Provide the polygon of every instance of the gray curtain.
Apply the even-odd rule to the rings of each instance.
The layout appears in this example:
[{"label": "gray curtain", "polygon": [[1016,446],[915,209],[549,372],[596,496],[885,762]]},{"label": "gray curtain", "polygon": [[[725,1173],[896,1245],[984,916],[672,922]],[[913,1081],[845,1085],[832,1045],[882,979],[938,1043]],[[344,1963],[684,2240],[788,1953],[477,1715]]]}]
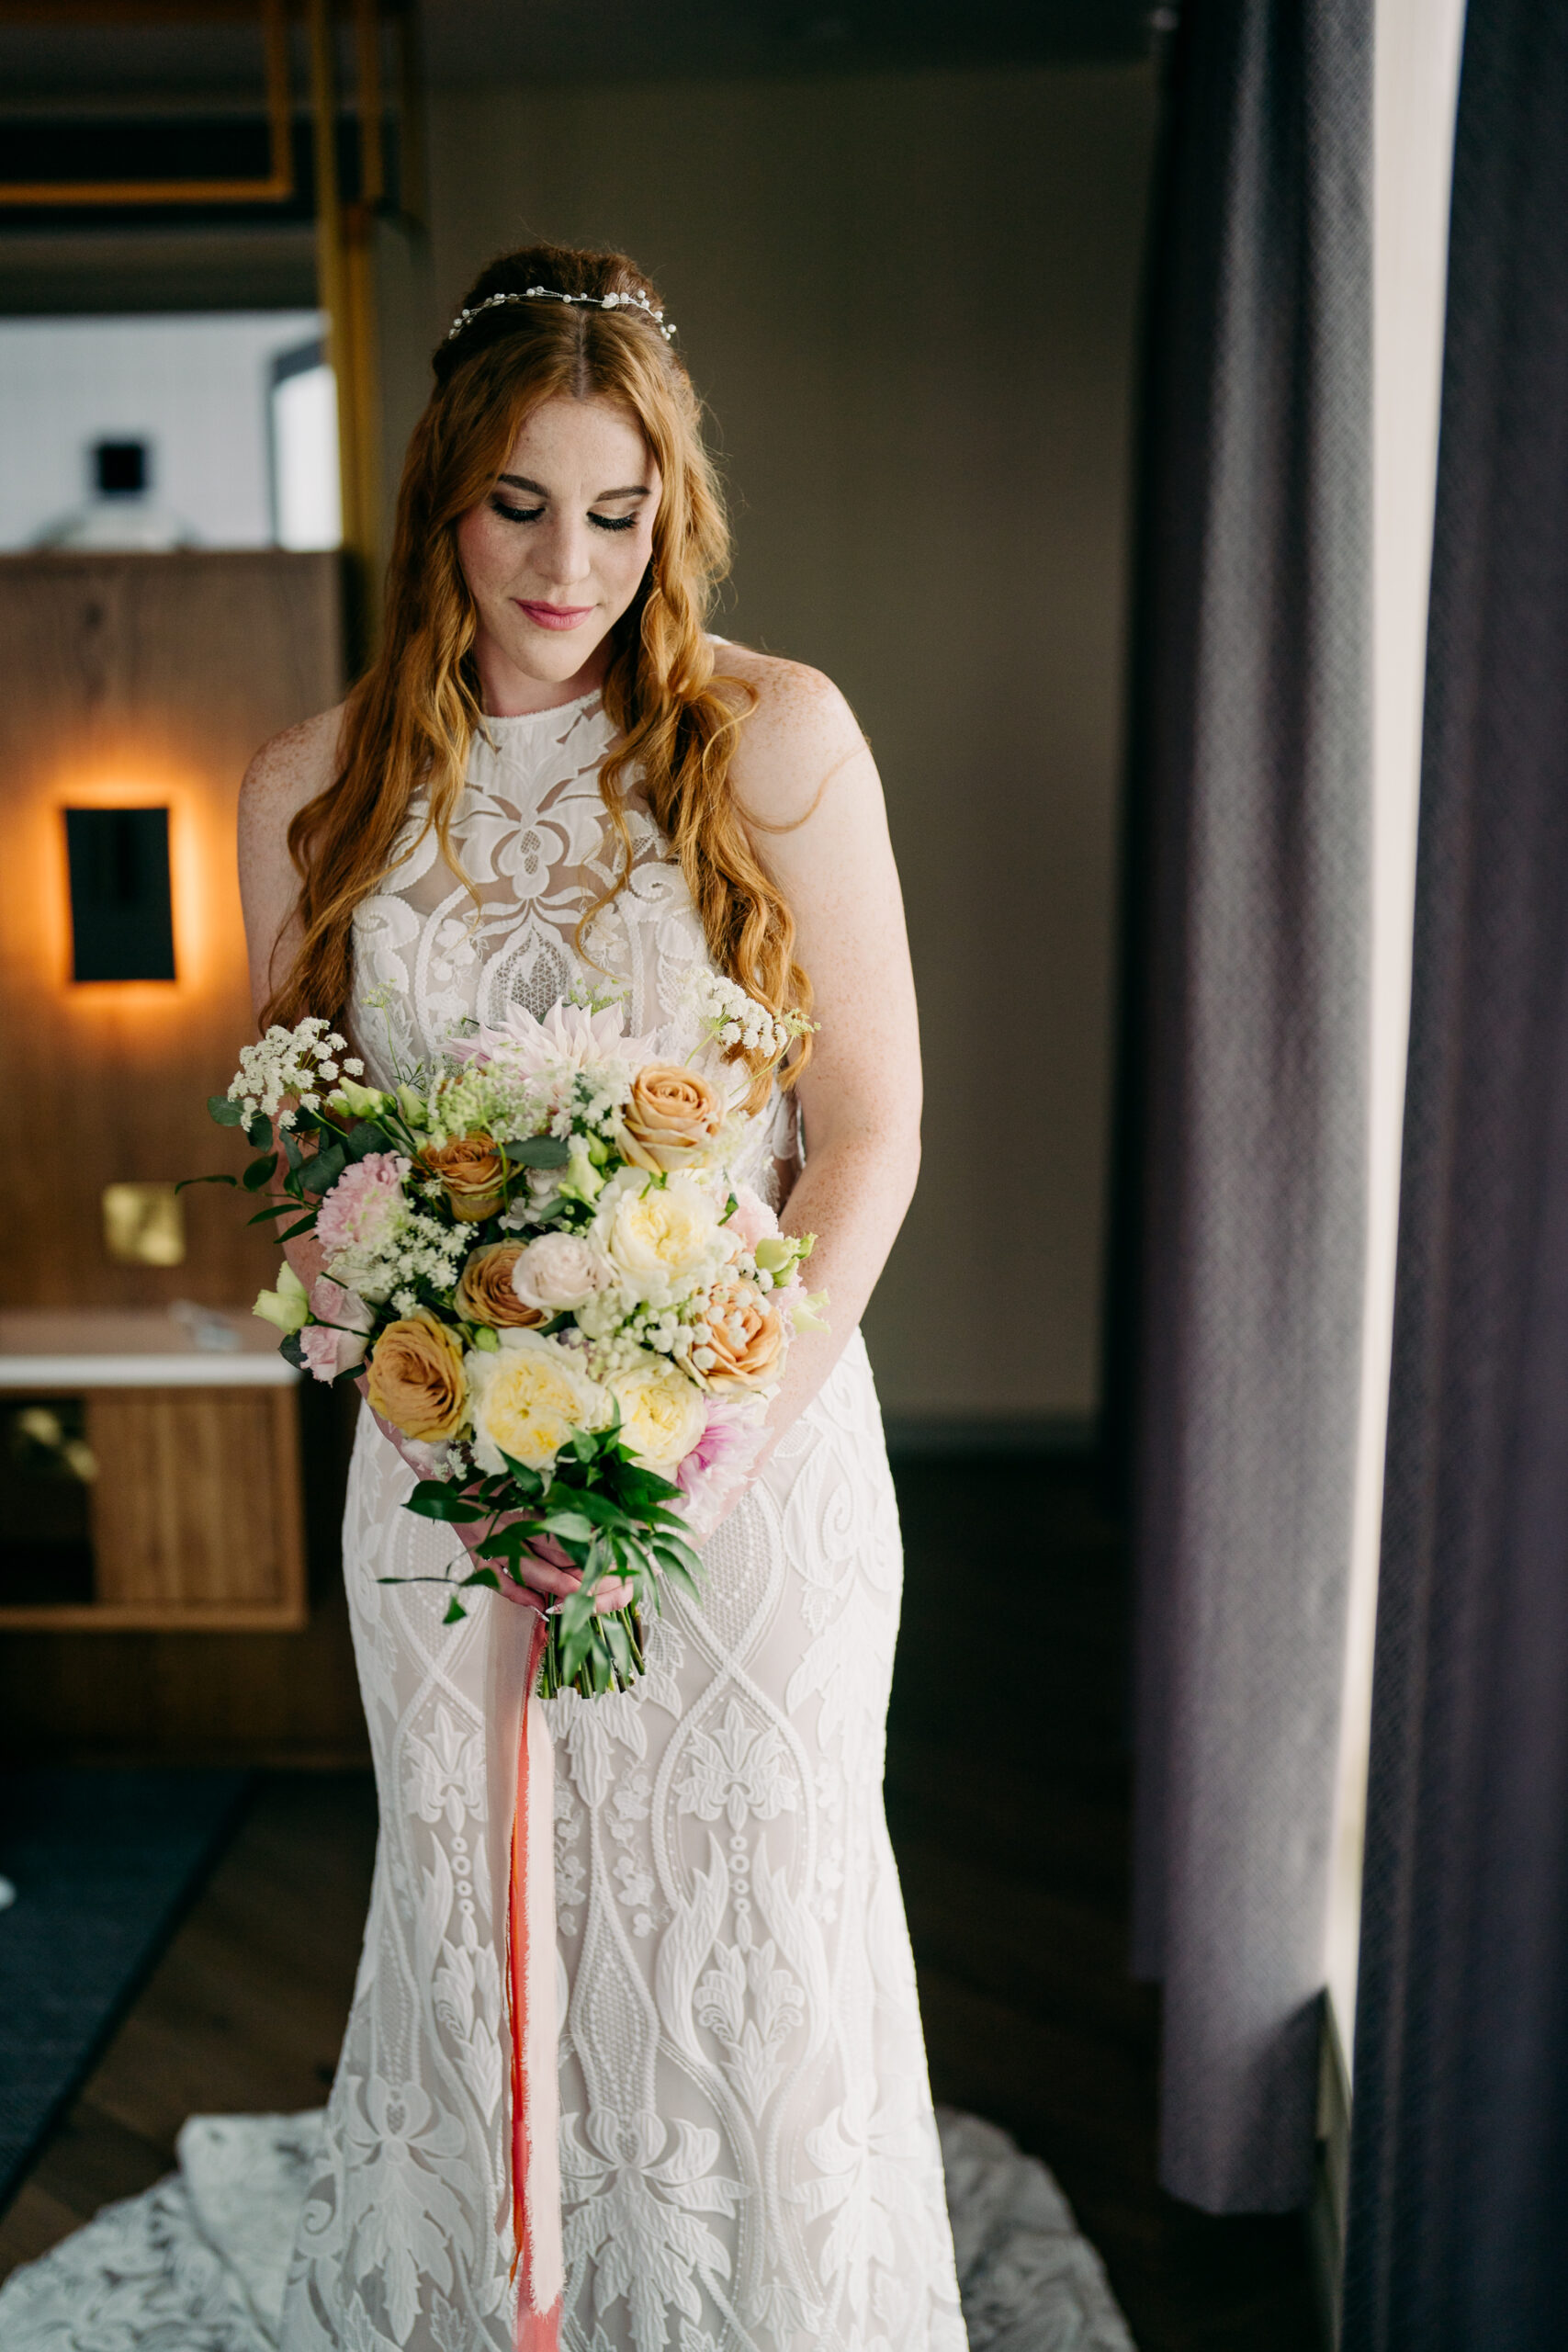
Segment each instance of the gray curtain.
[{"label": "gray curtain", "polygon": [[1410,1049],[1373,1706],[1344,2335],[1347,2352],[1552,2352],[1568,2340],[1568,10],[1536,0],[1470,0],[1457,125],[1424,740]]},{"label": "gray curtain", "polygon": [[1166,1987],[1161,2177],[1171,2192],[1213,2212],[1290,2210],[1311,2193],[1322,1943],[1350,1521],[1361,1326],[1368,929],[1371,0],[1191,0],[1180,26],[1152,264],[1134,666],[1129,930],[1133,958],[1122,1142],[1138,1161],[1141,1227],[1137,1335],[1134,1467],[1137,1584],[1135,1965]]}]

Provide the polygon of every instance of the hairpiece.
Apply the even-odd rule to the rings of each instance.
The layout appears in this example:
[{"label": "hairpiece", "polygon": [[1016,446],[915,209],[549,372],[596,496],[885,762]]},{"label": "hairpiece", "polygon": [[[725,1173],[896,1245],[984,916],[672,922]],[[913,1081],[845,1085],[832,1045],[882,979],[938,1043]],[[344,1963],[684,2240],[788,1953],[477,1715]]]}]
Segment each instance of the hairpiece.
[{"label": "hairpiece", "polygon": [[674,322],[665,323],[663,311],[653,305],[643,294],[632,292],[611,292],[603,296],[565,293],[540,286],[534,286],[521,291],[503,291],[493,293],[471,308],[462,309],[453,322],[445,339],[448,343],[460,334],[471,321],[491,308],[513,302],[536,300],[551,300],[570,305],[585,305],[609,311],[626,308],[638,308],[649,316],[668,343],[677,332]]}]

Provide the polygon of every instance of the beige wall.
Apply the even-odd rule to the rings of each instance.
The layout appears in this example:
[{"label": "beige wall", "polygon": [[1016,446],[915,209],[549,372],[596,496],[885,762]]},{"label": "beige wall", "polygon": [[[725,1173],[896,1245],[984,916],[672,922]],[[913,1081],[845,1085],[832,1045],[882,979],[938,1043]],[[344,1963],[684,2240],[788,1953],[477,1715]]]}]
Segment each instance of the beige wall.
[{"label": "beige wall", "polygon": [[1095,1399],[1109,1069],[1114,837],[1134,312],[1156,103],[1145,68],[1117,67],[437,96],[432,122],[434,285],[444,307],[491,254],[533,235],[624,245],[658,278],[715,420],[739,537],[729,633],[822,666],[848,693],[880,759],[907,895],[927,1051],[926,1159],[917,1203],[867,1320],[880,1385],[891,1411],[936,1418],[1087,1414]]}]

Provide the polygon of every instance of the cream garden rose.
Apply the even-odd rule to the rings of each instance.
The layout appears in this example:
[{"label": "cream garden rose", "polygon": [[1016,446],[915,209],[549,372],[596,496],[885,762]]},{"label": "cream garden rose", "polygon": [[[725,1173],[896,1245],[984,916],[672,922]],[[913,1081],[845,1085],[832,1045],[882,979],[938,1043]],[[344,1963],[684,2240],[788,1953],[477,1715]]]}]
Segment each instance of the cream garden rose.
[{"label": "cream garden rose", "polygon": [[612,1376],[606,1384],[620,1408],[624,1442],[647,1469],[669,1474],[690,1453],[704,1433],[707,1419],[706,1401],[682,1371],[664,1359],[649,1354],[641,1362]]},{"label": "cream garden rose", "polygon": [[602,1252],[583,1237],[565,1231],[546,1232],[525,1245],[514,1259],[510,1278],[521,1306],[548,1315],[578,1308],[597,1292],[615,1283],[615,1271]]},{"label": "cream garden rose", "polygon": [[611,1417],[607,1392],[585,1374],[570,1351],[532,1330],[507,1329],[497,1334],[501,1345],[492,1351],[473,1351],[466,1359],[472,1410],[472,1452],[479,1469],[492,1476],[505,1472],[507,1455],[533,1470],[547,1471],[575,1430],[601,1429]]},{"label": "cream garden rose", "polygon": [[719,1227],[716,1207],[705,1191],[688,1176],[673,1175],[661,1183],[634,1168],[621,1170],[604,1189],[592,1231],[594,1241],[615,1267],[618,1280],[639,1297],[656,1305],[674,1299],[710,1278],[725,1260],[728,1245]]}]

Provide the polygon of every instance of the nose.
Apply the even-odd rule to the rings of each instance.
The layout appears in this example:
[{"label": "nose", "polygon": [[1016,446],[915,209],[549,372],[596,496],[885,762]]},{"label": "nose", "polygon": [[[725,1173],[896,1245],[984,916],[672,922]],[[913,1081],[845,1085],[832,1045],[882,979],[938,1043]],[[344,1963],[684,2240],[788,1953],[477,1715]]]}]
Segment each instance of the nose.
[{"label": "nose", "polygon": [[589,579],[593,565],[588,522],[581,515],[558,512],[537,526],[533,546],[536,570],[552,592],[561,592],[561,601],[566,601],[565,594]]}]

